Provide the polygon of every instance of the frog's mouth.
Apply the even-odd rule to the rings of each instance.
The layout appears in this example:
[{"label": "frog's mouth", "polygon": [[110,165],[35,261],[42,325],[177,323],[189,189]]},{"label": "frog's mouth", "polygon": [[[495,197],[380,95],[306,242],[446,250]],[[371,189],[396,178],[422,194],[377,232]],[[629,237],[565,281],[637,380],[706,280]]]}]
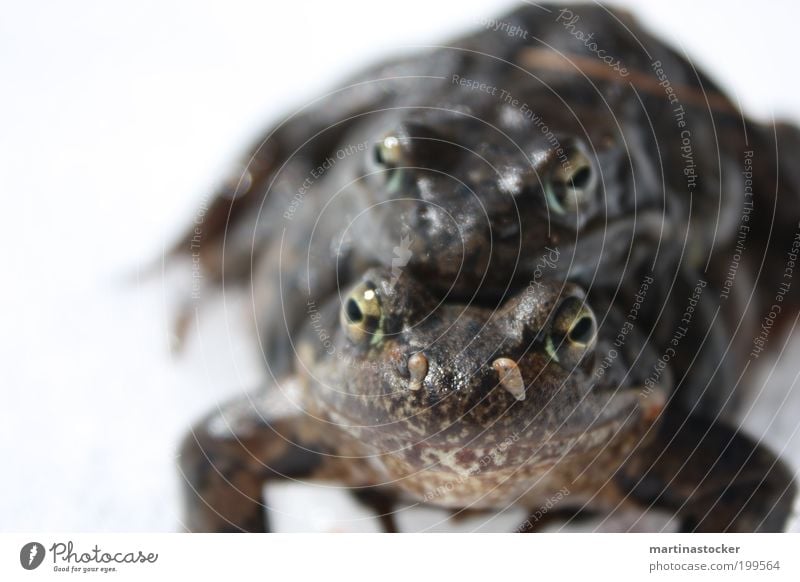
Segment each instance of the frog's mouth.
[{"label": "frog's mouth", "polygon": [[[591,457],[602,455],[605,450],[616,450],[615,443],[627,443],[628,448],[633,447],[658,420],[666,402],[665,390],[654,387],[630,387],[590,393],[578,406],[560,416],[556,422],[544,422],[523,408],[518,409],[521,413],[509,423],[498,421],[479,427],[470,427],[468,436],[458,439],[444,433],[429,432],[419,427],[408,433],[409,442],[394,437],[383,443],[381,431],[368,431],[370,445],[381,455],[407,459],[414,470],[435,471],[474,471],[478,459],[481,473],[507,472],[517,467],[544,469],[580,457],[592,462]],[[363,443],[366,435],[357,429],[368,428],[357,424],[351,416],[338,410],[332,417],[342,427],[354,427]],[[435,460],[413,459],[421,449],[434,450],[438,459],[450,458],[449,462],[440,464]],[[453,467],[452,462],[462,463],[459,459],[468,459],[463,466]],[[519,414],[513,409],[509,409],[508,415]],[[502,433],[496,434],[502,425]]]},{"label": "frog's mouth", "polygon": [[511,490],[515,498],[554,481],[562,483],[564,479],[577,478],[594,468],[603,474],[610,474],[623,463],[639,443],[647,440],[648,432],[657,420],[664,405],[663,393],[638,387],[621,390],[606,398],[605,409],[590,424],[580,427],[581,421],[551,433],[521,430],[500,434],[489,447],[479,438],[458,445],[440,441],[432,442],[424,439],[407,448],[377,457],[394,479],[401,485],[407,482],[402,477],[415,476],[409,483],[422,483],[421,494],[425,496],[432,491],[445,491],[449,500],[439,498],[442,503],[480,506],[484,499],[492,499]]},{"label": "frog's mouth", "polygon": [[[519,466],[538,467],[546,468],[578,456],[599,455],[606,449],[614,447],[614,443],[627,442],[629,446],[634,446],[646,431],[655,424],[664,408],[666,400],[664,391],[660,388],[633,387],[615,391],[611,393],[601,392],[588,396],[582,405],[567,413],[558,425],[537,427],[535,419],[527,419],[505,433],[499,443],[491,447],[482,446],[480,435],[461,445],[451,445],[437,442],[436,447],[457,458],[480,459],[486,461],[486,471],[512,469]],[[499,455],[503,460],[502,467],[492,467],[489,462],[495,465]]]}]

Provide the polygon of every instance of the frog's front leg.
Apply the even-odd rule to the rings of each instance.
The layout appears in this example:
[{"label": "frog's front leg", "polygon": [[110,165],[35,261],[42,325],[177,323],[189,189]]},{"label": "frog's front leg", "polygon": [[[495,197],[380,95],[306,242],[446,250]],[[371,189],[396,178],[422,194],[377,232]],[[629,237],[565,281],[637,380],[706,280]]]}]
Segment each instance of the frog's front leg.
[{"label": "frog's front leg", "polygon": [[374,487],[355,488],[352,492],[353,497],[361,504],[373,512],[375,516],[379,521],[384,533],[398,533],[399,531],[396,519],[395,520],[397,499],[395,494],[384,488]]},{"label": "frog's front leg", "polygon": [[796,485],[791,472],[782,461],[761,445],[743,434],[722,424],[676,414],[667,414],[655,439],[642,446],[623,470],[620,480],[632,496],[641,502],[673,511],[681,519],[681,531],[700,532],[777,532],[785,529],[796,493]]},{"label": "frog's front leg", "polygon": [[335,457],[326,455],[315,428],[306,416],[297,412],[293,415],[276,416],[266,394],[239,398],[226,404],[197,424],[185,438],[180,450],[179,465],[184,487],[184,526],[191,532],[264,532],[269,528],[262,497],[263,488],[267,481],[298,478],[330,477],[333,473]]}]

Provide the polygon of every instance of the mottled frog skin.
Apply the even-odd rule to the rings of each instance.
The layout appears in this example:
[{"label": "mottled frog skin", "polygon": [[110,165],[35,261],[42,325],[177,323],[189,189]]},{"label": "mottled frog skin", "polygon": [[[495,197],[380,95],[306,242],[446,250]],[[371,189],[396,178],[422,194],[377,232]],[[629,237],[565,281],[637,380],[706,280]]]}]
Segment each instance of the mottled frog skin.
[{"label": "mottled frog skin", "polygon": [[[187,484],[187,526],[193,530],[260,531],[270,526],[260,501],[263,483],[276,479],[337,480],[376,507],[391,530],[391,508],[402,500],[462,508],[499,509],[516,503],[534,512],[564,485],[571,490],[563,509],[607,512],[622,506],[661,507],[674,513],[685,531],[775,531],[783,528],[795,490],[791,474],[770,452],[726,424],[733,419],[754,358],[748,356],[759,327],[774,307],[800,223],[800,132],[789,124],[761,124],[748,119],[708,76],[621,11],[595,6],[528,5],[497,19],[504,27],[485,27],[438,48],[372,67],[335,91],[300,108],[258,140],[172,255],[200,260],[210,280],[247,288],[268,377],[265,388],[199,423],[185,442],[180,462]],[[798,310],[800,284],[784,289],[768,348],[780,345],[780,331]],[[615,68],[597,56],[599,48],[621,65]],[[622,328],[627,329],[623,347],[614,347]],[[290,406],[273,401],[291,391]]]},{"label": "mottled frog skin", "polygon": [[[291,372],[291,338],[300,329],[308,297],[320,304],[371,266],[399,264],[427,282],[434,293],[450,301],[472,301],[495,306],[530,282],[548,249],[557,248],[561,257],[546,276],[626,293],[625,284],[644,265],[669,279],[686,268],[724,272],[737,234],[743,202],[745,152],[752,151],[755,205],[743,263],[760,277],[738,277],[744,298],[755,293],[755,310],[775,292],[783,255],[797,225],[799,176],[792,154],[800,144],[798,130],[783,124],[763,125],[749,121],[705,74],[663,42],[653,37],[625,12],[594,5],[566,8],[555,5],[526,6],[494,20],[504,27],[485,27],[434,50],[374,66],[325,96],[304,105],[260,137],[223,185],[206,213],[175,249],[173,254],[198,257],[208,278],[250,289],[265,363],[275,378]],[[623,64],[626,73],[597,58],[598,47]],[[591,32],[594,46],[580,37]]]},{"label": "mottled frog skin", "polygon": [[[579,287],[548,282],[517,294],[498,310],[442,303],[422,284],[412,278],[373,268],[340,299],[320,308],[312,306],[298,348],[298,389],[283,385],[235,400],[197,425],[184,443],[180,464],[186,483],[186,526],[193,531],[264,531],[269,522],[260,496],[265,483],[275,479],[332,480],[349,487],[379,512],[388,531],[394,531],[392,512],[399,501],[434,504],[457,510],[497,510],[518,504],[534,513],[562,490],[571,492],[551,518],[570,512],[606,512],[636,506],[670,508],[688,531],[774,531],[782,529],[795,492],[791,474],[771,453],[721,424],[664,412],[672,386],[665,380],[656,387],[645,388],[643,382],[657,355],[634,329],[629,333],[633,351],[623,353],[599,375],[599,355],[611,344],[607,333],[622,321],[613,308],[607,311],[607,326],[598,330],[596,318]],[[288,409],[274,405],[276,392],[294,389]],[[698,445],[697,434],[710,435]]]}]

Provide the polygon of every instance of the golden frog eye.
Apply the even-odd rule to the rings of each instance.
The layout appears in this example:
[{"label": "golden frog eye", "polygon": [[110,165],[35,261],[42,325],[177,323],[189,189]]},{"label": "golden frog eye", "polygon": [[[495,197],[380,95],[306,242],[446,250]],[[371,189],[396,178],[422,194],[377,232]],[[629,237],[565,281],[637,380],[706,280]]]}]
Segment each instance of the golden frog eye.
[{"label": "golden frog eye", "polygon": [[360,284],[350,291],[343,304],[340,316],[341,325],[350,341],[357,345],[365,345],[377,343],[382,339],[383,314],[380,299],[374,285],[368,281]]},{"label": "golden frog eye", "polygon": [[388,135],[376,143],[373,150],[373,163],[378,170],[382,170],[382,174],[388,191],[394,191],[399,190],[402,182],[402,166],[407,165],[405,157],[403,145],[398,137],[392,135]]},{"label": "golden frog eye", "polygon": [[546,201],[549,209],[558,215],[573,214],[578,212],[594,193],[596,182],[595,171],[591,161],[581,149],[573,146],[568,153],[566,161],[558,160],[545,177],[543,185]]},{"label": "golden frog eye", "polygon": [[595,317],[591,309],[585,304],[584,300],[577,297],[568,297],[559,305],[553,319],[550,331],[545,341],[545,347],[547,352],[553,359],[566,368],[571,368],[575,366],[581,361],[585,354],[593,350],[597,337],[597,325]]}]

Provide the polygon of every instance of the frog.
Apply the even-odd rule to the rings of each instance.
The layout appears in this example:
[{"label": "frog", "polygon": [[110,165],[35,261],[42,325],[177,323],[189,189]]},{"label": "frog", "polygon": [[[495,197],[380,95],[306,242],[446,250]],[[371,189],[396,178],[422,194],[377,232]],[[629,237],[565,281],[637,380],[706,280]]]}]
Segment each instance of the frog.
[{"label": "frog", "polygon": [[687,412],[673,395],[675,383],[667,373],[654,384],[646,382],[661,350],[634,326],[616,358],[603,364],[600,355],[608,353],[626,316],[608,299],[589,305],[586,292],[574,283],[546,279],[512,296],[499,307],[443,302],[425,281],[381,267],[367,269],[354,283],[324,305],[308,303],[304,327],[297,342],[293,381],[234,398],[197,423],[180,446],[179,465],[184,484],[185,526],[189,531],[269,531],[271,511],[261,500],[265,484],[288,480],[344,486],[377,514],[386,531],[396,531],[397,504],[432,505],[458,513],[521,507],[532,515],[516,531],[536,531],[555,520],[641,508],[660,508],[672,512],[683,531],[782,531],[797,491],[791,471],[763,445],[718,419]]},{"label": "frog", "polygon": [[[309,298],[320,304],[367,269],[382,265],[423,277],[443,300],[498,305],[544,271],[546,276],[588,287],[603,287],[632,300],[626,288],[632,274],[646,265],[668,279],[688,269],[713,270],[727,261],[736,242],[746,180],[741,173],[745,155],[753,151],[756,204],[747,249],[752,270],[758,269],[760,257],[779,262],[797,223],[800,179],[791,158],[800,136],[794,125],[756,122],[745,116],[717,83],[682,54],[648,32],[629,12],[598,5],[525,5],[441,47],[375,64],[329,93],[302,106],[259,136],[231,171],[207,207],[170,252],[170,257],[195,260],[203,266],[203,277],[216,285],[238,286],[251,295],[255,338],[269,375],[275,379],[292,372],[292,346]],[[777,263],[755,280],[752,291],[766,302],[779,280]],[[798,307],[797,290],[791,294],[792,311]]]}]

